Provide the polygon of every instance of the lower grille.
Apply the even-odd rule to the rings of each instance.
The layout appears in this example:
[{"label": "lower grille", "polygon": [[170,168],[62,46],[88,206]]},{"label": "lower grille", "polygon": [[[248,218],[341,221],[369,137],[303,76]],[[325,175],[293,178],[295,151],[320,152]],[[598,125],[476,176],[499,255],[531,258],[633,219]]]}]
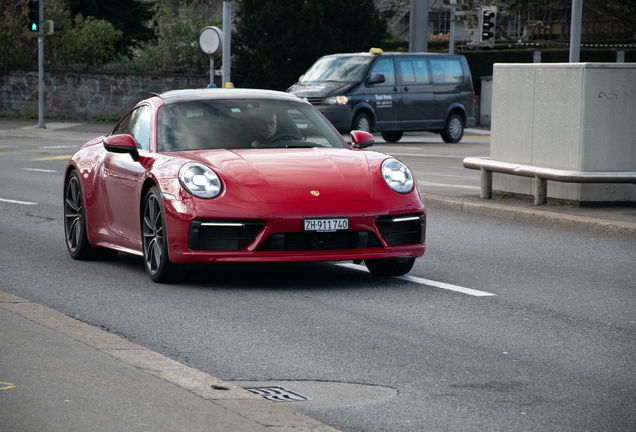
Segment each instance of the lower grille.
[{"label": "lower grille", "polygon": [[381,243],[373,233],[368,231],[350,231],[346,232],[314,233],[303,232],[285,233],[279,233],[269,236],[263,244],[258,249],[258,251],[297,251],[320,250],[357,249],[381,247]]},{"label": "lower grille", "polygon": [[382,235],[389,245],[396,246],[424,243],[425,231],[425,216],[420,214],[418,215],[403,215],[378,218],[376,224]]},{"label": "lower grille", "polygon": [[248,221],[193,221],[190,226],[188,244],[190,250],[210,250],[225,251],[240,250],[252,242],[259,231],[264,227],[264,223]]}]

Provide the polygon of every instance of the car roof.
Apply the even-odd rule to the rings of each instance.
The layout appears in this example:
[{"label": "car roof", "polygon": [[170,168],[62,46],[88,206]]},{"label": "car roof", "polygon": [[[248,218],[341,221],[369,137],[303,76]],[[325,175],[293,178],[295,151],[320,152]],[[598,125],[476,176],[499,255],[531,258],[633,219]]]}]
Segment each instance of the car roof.
[{"label": "car roof", "polygon": [[169,104],[182,102],[220,99],[224,100],[233,99],[262,99],[277,100],[300,101],[300,98],[291,94],[277,91],[253,89],[219,89],[214,88],[210,89],[194,89],[174,90],[155,95],[163,100],[165,104]]},{"label": "car roof", "polygon": [[367,52],[361,52],[359,53],[345,53],[331,54],[324,57],[347,57],[351,56],[370,57],[377,57],[400,56],[426,56],[453,57],[462,57],[458,54],[442,53],[420,52],[385,52],[378,54],[371,53]]}]

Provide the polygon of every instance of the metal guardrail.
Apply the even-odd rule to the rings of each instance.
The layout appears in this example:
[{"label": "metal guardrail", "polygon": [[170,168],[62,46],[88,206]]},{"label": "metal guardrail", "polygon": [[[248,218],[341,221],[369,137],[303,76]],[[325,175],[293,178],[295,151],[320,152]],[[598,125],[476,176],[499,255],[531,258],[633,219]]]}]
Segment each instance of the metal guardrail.
[{"label": "metal guardrail", "polygon": [[576,183],[631,183],[636,184],[636,172],[603,172],[559,170],[512,163],[493,161],[488,158],[467,157],[463,159],[463,167],[471,169],[481,170],[481,198],[487,199],[492,198],[492,172],[535,178],[533,187],[534,205],[547,204],[547,180],[554,181]]}]

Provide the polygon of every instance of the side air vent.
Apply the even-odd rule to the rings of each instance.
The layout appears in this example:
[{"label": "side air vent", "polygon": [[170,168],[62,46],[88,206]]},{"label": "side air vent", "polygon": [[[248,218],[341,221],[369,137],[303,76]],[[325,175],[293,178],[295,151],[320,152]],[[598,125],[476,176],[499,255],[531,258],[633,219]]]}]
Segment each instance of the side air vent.
[{"label": "side air vent", "polygon": [[377,218],[376,224],[382,235],[388,244],[393,246],[397,246],[413,244],[419,244],[424,242],[425,232],[425,216],[420,213],[415,215],[403,215]]},{"label": "side air vent", "polygon": [[258,232],[264,227],[264,223],[250,221],[212,220],[204,221],[193,221],[190,226],[188,246],[192,250],[230,251],[239,250],[243,248],[253,241]]}]

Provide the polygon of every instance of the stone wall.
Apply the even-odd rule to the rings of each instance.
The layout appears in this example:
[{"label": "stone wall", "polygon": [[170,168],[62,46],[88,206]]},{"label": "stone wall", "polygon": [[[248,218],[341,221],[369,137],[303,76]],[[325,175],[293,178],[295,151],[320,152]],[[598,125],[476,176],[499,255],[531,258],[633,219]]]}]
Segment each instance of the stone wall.
[{"label": "stone wall", "polygon": [[[209,83],[209,75],[183,76],[133,75],[115,74],[95,74],[68,72],[45,72],[44,107],[45,117],[90,120],[96,117],[109,116],[120,116],[126,113],[132,106],[152,93],[161,93],[169,90],[191,88],[205,88]],[[0,77],[0,115],[18,116],[38,112],[38,71],[9,71]]]}]

